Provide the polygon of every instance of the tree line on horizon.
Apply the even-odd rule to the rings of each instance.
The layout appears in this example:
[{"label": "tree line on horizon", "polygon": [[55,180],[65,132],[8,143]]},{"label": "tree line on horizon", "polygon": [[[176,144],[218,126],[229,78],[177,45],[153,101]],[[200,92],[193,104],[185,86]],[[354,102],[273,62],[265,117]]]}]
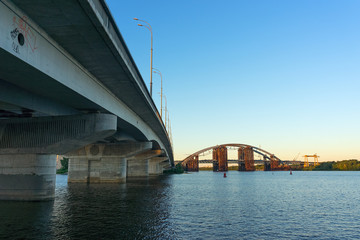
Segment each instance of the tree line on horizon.
[{"label": "tree line on horizon", "polygon": [[352,159],[348,160],[344,160],[335,162],[336,161],[328,162],[321,162],[319,165],[315,166],[311,166],[305,169],[304,167],[304,170],[321,171],[332,171],[330,170],[339,171],[360,171],[360,161],[359,161],[356,159]]}]

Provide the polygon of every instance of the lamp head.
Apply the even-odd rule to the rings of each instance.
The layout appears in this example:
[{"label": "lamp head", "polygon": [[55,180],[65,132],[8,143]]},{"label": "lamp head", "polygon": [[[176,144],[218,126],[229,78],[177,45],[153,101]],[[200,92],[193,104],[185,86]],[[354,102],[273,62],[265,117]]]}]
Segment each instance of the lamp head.
[{"label": "lamp head", "polygon": [[140,20],[137,18],[133,18],[133,20]]}]

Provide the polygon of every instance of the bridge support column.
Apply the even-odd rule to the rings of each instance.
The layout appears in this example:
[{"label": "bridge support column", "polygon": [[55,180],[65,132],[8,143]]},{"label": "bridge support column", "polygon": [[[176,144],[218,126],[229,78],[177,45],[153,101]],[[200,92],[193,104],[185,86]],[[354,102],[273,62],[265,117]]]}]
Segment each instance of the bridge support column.
[{"label": "bridge support column", "polygon": [[152,148],[152,142],[146,142],[142,143],[138,142],[133,142],[129,143],[120,143],[98,144],[92,144],[67,154],[70,159],[69,164],[68,182],[71,183],[119,183],[126,182],[128,162],[127,158],[148,150]]},{"label": "bridge support column", "polygon": [[54,198],[55,192],[56,168],[56,155],[42,154],[2,154],[0,157],[0,200],[19,200],[30,201],[34,200],[38,201],[45,200],[50,200]]},{"label": "bridge support column", "polygon": [[213,171],[228,171],[228,162],[227,153],[227,149],[225,146],[221,146],[213,149]]},{"label": "bridge support column", "polygon": [[161,150],[149,150],[149,151],[136,155],[128,159],[127,164],[128,164],[127,171],[127,177],[145,177],[149,176],[149,165],[150,159],[161,155],[164,152]]},{"label": "bridge support column", "polygon": [[270,158],[270,167],[272,171],[277,170],[278,170],[279,166],[279,161],[277,161],[274,155],[271,155]]},{"label": "bridge support column", "polygon": [[115,133],[117,120],[115,116],[107,114],[91,114],[87,115],[80,115],[56,117],[23,118],[0,120],[0,200],[22,200],[37,201],[54,199],[56,171],[56,154],[62,154],[89,143],[110,136]]},{"label": "bridge support column", "polygon": [[245,169],[247,171],[255,171],[254,158],[254,153],[252,147],[245,147],[244,149],[244,153]]},{"label": "bridge support column", "polygon": [[116,183],[126,182],[126,169],[127,163],[126,158],[116,157],[104,157],[96,159],[70,158],[69,164],[68,181],[70,183]]},{"label": "bridge support column", "polygon": [[225,147],[221,147],[217,149],[217,153],[219,165],[219,169],[217,170],[222,171],[228,171],[228,163],[227,148]]},{"label": "bridge support column", "polygon": [[213,168],[213,171],[216,172],[219,170],[219,164],[217,154],[217,148],[213,148],[212,151]]},{"label": "bridge support column", "polygon": [[169,157],[154,157],[149,160],[148,169],[149,175],[161,175],[163,172],[163,168],[161,163],[169,159],[167,158]]},{"label": "bridge support column", "polygon": [[165,161],[167,162],[162,162],[159,164],[161,169],[162,169],[162,171],[169,169],[172,167],[170,163],[171,162]]},{"label": "bridge support column", "polygon": [[186,171],[193,172],[198,172],[199,170],[199,156],[197,155],[195,156],[194,157],[194,158],[186,163]]}]

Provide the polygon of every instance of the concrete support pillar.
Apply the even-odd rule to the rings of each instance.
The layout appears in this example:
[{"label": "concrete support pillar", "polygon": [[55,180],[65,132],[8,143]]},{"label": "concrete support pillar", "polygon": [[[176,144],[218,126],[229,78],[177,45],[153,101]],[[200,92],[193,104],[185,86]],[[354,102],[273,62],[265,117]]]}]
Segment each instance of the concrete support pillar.
[{"label": "concrete support pillar", "polygon": [[217,148],[217,159],[219,164],[218,167],[218,171],[228,171],[228,163],[227,148],[223,146],[224,147],[221,147]]},{"label": "concrete support pillar", "polygon": [[164,152],[161,150],[149,150],[149,151],[139,154],[136,155],[131,158],[128,159],[127,164],[127,177],[145,177],[149,176],[149,160],[153,158],[161,155]]},{"label": "concrete support pillar", "polygon": [[273,154],[270,156],[270,167],[272,171],[274,170],[278,170],[279,166],[279,161],[277,160]]},{"label": "concrete support pillar", "polygon": [[148,172],[150,176],[153,175],[161,175],[163,172],[163,168],[161,163],[169,159],[167,158],[169,157],[156,157],[151,159],[150,158],[148,165]]},{"label": "concrete support pillar", "polygon": [[224,146],[220,146],[213,149],[213,171],[228,171],[228,163],[227,148]]},{"label": "concrete support pillar", "polygon": [[148,167],[149,169],[149,159],[145,159],[141,160],[132,160],[128,161],[127,176],[128,177],[144,177],[149,176]]},{"label": "concrete support pillar", "polygon": [[[138,163],[136,162],[132,163],[127,159],[130,159],[137,155],[141,156],[143,153],[147,153],[152,147],[152,142],[125,142],[123,143],[92,144],[67,154],[70,160],[69,165],[68,182],[71,183],[119,183],[126,182],[126,178],[129,171],[132,173],[137,171],[142,173],[140,175],[148,174],[148,163],[140,158]],[[139,173],[133,173],[138,177]]]},{"label": "concrete support pillar", "polygon": [[213,159],[212,157],[213,163],[213,171],[216,172],[217,172],[219,168],[219,164],[217,154],[217,148],[213,148],[212,153],[212,155]]},{"label": "concrete support pillar", "polygon": [[0,154],[0,200],[16,200],[35,201],[50,200],[54,198],[55,191],[56,169],[56,155],[44,154]]},{"label": "concrete support pillar", "polygon": [[109,114],[87,114],[82,115],[51,117],[27,118],[21,118],[0,120],[0,200],[27,200],[34,201],[49,200],[54,198],[56,173],[56,154],[63,154],[72,150],[112,135],[116,132],[117,124],[117,117]]},{"label": "concrete support pillar", "polygon": [[199,170],[199,155],[195,155],[193,158],[186,163],[186,171],[193,172],[198,172]]},{"label": "concrete support pillar", "polygon": [[172,167],[170,163],[168,162],[162,162],[158,165],[160,165],[160,167],[162,170],[163,171],[167,169],[170,169]]},{"label": "concrete support pillar", "polygon": [[94,183],[119,183],[126,182],[126,175],[127,163],[126,158],[103,157],[98,159],[74,158],[70,158],[69,165],[68,182],[73,183],[79,182]]},{"label": "concrete support pillar", "polygon": [[254,153],[252,147],[249,146],[244,148],[244,153],[245,169],[247,171],[255,171],[254,158]]}]

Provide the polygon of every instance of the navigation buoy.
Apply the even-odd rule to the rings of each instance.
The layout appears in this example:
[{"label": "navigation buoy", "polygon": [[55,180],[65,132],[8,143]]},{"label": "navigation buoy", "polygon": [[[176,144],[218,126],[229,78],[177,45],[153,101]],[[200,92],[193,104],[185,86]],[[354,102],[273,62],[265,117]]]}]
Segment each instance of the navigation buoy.
[{"label": "navigation buoy", "polygon": [[292,175],[292,170],[290,170],[290,175]]},{"label": "navigation buoy", "polygon": [[225,172],[224,174],[224,178],[228,177],[227,176]]}]

